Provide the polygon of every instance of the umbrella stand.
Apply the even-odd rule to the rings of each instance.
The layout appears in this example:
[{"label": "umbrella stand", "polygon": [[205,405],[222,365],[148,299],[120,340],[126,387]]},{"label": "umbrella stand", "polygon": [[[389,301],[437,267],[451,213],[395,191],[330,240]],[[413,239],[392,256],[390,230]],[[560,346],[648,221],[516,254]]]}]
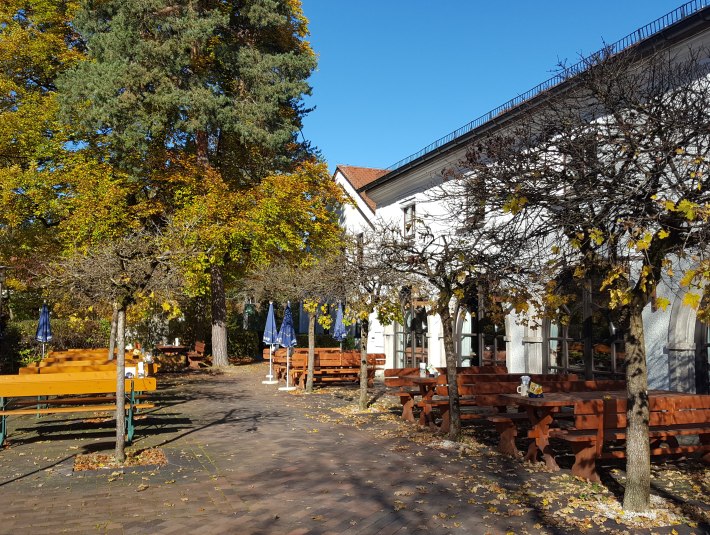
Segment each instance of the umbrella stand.
[{"label": "umbrella stand", "polygon": [[286,387],[279,387],[279,391],[291,391],[297,388],[293,386],[289,386],[290,374],[290,361],[291,349],[289,346],[287,349],[287,356],[286,361],[287,365],[286,372]]},{"label": "umbrella stand", "polygon": [[266,380],[262,381],[262,384],[269,384],[269,385],[278,383],[278,381],[274,380],[273,371],[273,350],[274,346],[270,344],[269,363],[269,373],[266,377]]}]

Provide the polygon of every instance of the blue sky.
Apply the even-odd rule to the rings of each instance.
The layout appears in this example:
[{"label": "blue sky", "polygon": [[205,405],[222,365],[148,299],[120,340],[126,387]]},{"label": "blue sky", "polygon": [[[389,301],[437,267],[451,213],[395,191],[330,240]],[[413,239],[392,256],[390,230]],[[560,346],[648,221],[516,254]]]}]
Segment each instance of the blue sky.
[{"label": "blue sky", "polygon": [[313,94],[306,103],[317,108],[305,120],[303,134],[320,149],[332,171],[337,163],[373,167],[387,167],[552,76],[559,60],[577,61],[581,52],[587,54],[619,39],[681,5],[682,1],[640,0],[529,0],[487,1],[465,0],[302,0],[304,12],[310,21],[311,42],[319,57],[319,67],[312,77]]}]

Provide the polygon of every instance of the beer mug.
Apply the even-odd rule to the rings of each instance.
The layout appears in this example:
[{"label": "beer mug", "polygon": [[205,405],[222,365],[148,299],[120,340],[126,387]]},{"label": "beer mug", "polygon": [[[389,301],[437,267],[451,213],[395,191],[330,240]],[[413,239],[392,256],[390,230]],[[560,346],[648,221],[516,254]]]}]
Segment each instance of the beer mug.
[{"label": "beer mug", "polygon": [[524,383],[520,385],[516,389],[518,394],[524,397],[528,397],[528,385]]}]

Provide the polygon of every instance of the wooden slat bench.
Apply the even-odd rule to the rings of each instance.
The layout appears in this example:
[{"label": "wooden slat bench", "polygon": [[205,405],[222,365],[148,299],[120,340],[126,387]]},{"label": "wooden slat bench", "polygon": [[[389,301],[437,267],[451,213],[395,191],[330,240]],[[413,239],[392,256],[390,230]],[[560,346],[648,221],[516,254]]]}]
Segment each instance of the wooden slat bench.
[{"label": "wooden slat bench", "polygon": [[193,369],[199,369],[205,367],[209,367],[211,364],[211,360],[205,353],[206,345],[204,341],[196,341],[193,350],[188,352],[187,355],[188,366]]},{"label": "wooden slat bench", "polygon": [[[575,462],[571,470],[574,475],[593,481],[600,480],[595,466],[598,459],[621,458],[625,457],[625,447],[627,418],[625,397],[606,396],[610,399],[579,400],[574,406],[574,425],[568,428],[550,429],[549,436],[560,439],[569,443],[575,455]],[[710,463],[710,396],[666,392],[656,394],[649,392],[649,430],[650,450],[651,456],[672,456],[697,452],[702,453],[704,462]],[[676,438],[683,435],[698,435],[698,443],[680,445]]]},{"label": "wooden slat bench", "polygon": [[[328,383],[338,383],[359,382],[361,367],[360,361],[361,356],[359,351],[351,350],[342,352],[322,351],[316,352],[314,359],[313,379],[315,384]],[[291,362],[291,372],[294,385],[305,387],[307,378],[308,364],[307,352],[297,363]],[[372,386],[374,382],[375,366],[376,359],[375,354],[367,354],[368,386]]]},{"label": "wooden slat bench", "polygon": [[[360,366],[360,352],[356,350],[347,350],[343,351],[337,348],[315,348],[314,363],[314,383],[359,382]],[[308,361],[308,348],[293,348],[289,368],[291,375],[289,379],[294,385],[305,387]],[[272,369],[277,380],[286,380],[286,351],[283,347],[274,351]],[[373,385],[375,369],[377,360],[384,358],[384,355],[371,353],[368,357],[368,385]],[[268,347],[263,352],[264,359],[268,359]]]},{"label": "wooden slat bench", "polygon": [[[490,418],[506,411],[506,406],[500,402],[499,394],[516,394],[522,375],[528,375],[534,383],[541,384],[546,391],[556,391],[575,388],[573,384],[578,380],[578,376],[574,374],[561,375],[555,374],[461,374],[457,376],[461,420],[478,420]],[[432,400],[427,400],[425,410],[430,411],[436,409],[441,413],[442,422],[439,429],[443,432],[448,432],[450,425],[448,387],[443,378],[441,385],[437,387],[437,394]],[[505,416],[509,424],[521,417],[514,414]],[[584,387],[580,384],[579,389]]]},{"label": "wooden slat bench", "polygon": [[[421,391],[420,387],[412,382],[412,377],[418,376],[420,372],[419,368],[409,367],[411,368],[392,368],[384,370],[384,383],[387,390],[387,394],[398,397],[402,406],[402,419],[409,422],[414,423],[416,420],[413,413],[417,397],[421,396]],[[481,367],[463,367],[457,368],[457,374],[490,373],[507,373],[507,368],[504,366],[485,366]],[[445,368],[437,368],[444,382],[445,372]]]},{"label": "wooden slat bench", "polygon": [[[488,416],[487,420],[495,425],[496,429],[500,436],[498,450],[503,453],[518,457],[520,453],[515,446],[515,438],[517,434],[518,424],[522,422],[530,422],[530,415],[526,412],[506,412]],[[620,390],[626,388],[625,380],[588,380],[576,379],[576,375],[571,375],[572,379],[564,380],[548,380],[540,382],[546,393],[590,392],[612,390]],[[481,399],[489,402],[501,404],[500,394],[517,394],[517,392],[499,388],[498,392],[491,392]],[[572,414],[568,412],[557,412],[557,420],[572,418]],[[485,391],[485,386],[481,391]]]},{"label": "wooden slat bench", "polygon": [[[7,436],[7,417],[12,416],[90,412],[115,412],[116,406],[116,370],[107,372],[87,372],[28,375],[8,375],[0,376],[0,446]],[[125,379],[126,395],[125,403],[127,440],[131,441],[134,434],[134,423],[133,418],[136,410],[155,407],[153,403],[140,401],[142,392],[156,391],[156,380],[152,377]]]},{"label": "wooden slat bench", "polygon": [[[28,375],[66,373],[95,372],[115,372],[116,368],[116,362],[108,361],[101,363],[83,360],[84,361],[74,361],[56,364],[52,363],[34,363],[19,369],[19,375]],[[137,367],[139,361],[127,360],[125,366],[132,367]]]}]

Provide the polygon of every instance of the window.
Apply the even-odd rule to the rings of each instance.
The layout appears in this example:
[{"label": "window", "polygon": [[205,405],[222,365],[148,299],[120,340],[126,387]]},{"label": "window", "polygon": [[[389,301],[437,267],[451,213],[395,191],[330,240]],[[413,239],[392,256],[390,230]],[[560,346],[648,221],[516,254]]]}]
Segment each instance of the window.
[{"label": "window", "polygon": [[587,379],[605,378],[624,379],[624,348],[623,335],[610,319],[609,311],[601,300],[601,296],[591,290],[591,284],[587,288],[580,288],[577,301],[561,307],[555,319],[546,322],[545,331],[545,345],[543,349],[543,367],[545,373],[576,373]]},{"label": "window", "polygon": [[412,204],[407,206],[403,209],[404,219],[403,235],[406,237],[414,237],[415,235],[416,217],[415,206],[416,205]]}]

